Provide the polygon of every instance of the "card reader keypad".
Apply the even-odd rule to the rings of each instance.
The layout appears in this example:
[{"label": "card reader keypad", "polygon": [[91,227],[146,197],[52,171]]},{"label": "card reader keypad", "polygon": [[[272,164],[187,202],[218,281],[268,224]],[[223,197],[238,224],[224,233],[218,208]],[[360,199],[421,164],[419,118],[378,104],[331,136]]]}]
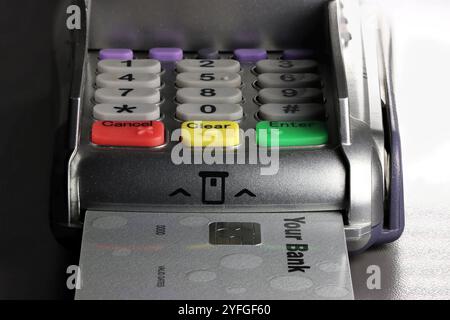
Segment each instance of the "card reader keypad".
[{"label": "card reader keypad", "polygon": [[[238,49],[231,53],[225,53],[212,49],[201,49],[198,54],[186,53],[178,48],[154,48],[149,50],[147,57],[142,58],[129,49],[104,49],[100,51],[96,69],[91,143],[100,146],[125,147],[159,147],[166,143],[167,136],[165,124],[169,117],[178,122],[181,130],[181,140],[186,147],[238,147],[240,143],[240,129],[250,129],[239,127],[246,117],[254,117],[257,121],[253,128],[256,132],[256,144],[261,146],[282,147],[312,147],[324,145],[328,140],[322,80],[318,72],[320,64],[311,58],[308,50],[287,50],[277,58],[263,49]],[[171,96],[164,95],[162,89],[168,86],[173,87]],[[165,101],[175,104],[175,110],[166,110]],[[249,97],[247,88],[256,88],[256,93]],[[173,77],[164,78],[169,73],[174,73]],[[259,110],[255,112],[255,104]]]}]

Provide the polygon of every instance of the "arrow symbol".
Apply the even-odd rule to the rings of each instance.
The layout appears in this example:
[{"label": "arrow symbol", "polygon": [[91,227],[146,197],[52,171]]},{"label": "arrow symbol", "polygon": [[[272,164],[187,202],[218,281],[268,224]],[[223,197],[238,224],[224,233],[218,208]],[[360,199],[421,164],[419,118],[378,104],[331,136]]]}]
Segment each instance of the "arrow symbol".
[{"label": "arrow symbol", "polygon": [[251,197],[256,197],[256,195],[247,189],[244,189],[242,190],[235,195],[234,197],[240,197],[245,194],[246,194]]},{"label": "arrow symbol", "polygon": [[190,197],[191,195],[191,194],[187,192],[187,191],[182,188],[179,188],[173,192],[170,195],[169,193],[169,197],[172,197],[178,194],[181,194],[187,197]]}]

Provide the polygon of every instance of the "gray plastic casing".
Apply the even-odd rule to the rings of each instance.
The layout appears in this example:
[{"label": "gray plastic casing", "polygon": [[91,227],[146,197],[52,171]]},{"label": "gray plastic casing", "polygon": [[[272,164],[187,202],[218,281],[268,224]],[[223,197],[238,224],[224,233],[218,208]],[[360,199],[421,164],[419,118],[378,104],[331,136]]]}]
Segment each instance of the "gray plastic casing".
[{"label": "gray plastic casing", "polygon": [[[231,212],[235,213],[336,211],[343,214],[348,251],[358,252],[377,242],[382,229],[389,227],[390,215],[403,216],[402,195],[397,200],[398,210],[393,213],[389,205],[392,174],[391,158],[385,144],[392,131],[392,117],[382,116],[394,104],[388,83],[389,73],[379,32],[378,18],[363,10],[357,1],[345,1],[283,0],[274,5],[272,1],[228,0],[207,0],[178,2],[174,0],[138,1],[98,0],[86,3],[85,34],[80,34],[74,58],[76,60],[70,108],[70,148],[72,152],[67,164],[67,208],[54,216],[56,225],[72,228],[81,228],[85,210],[157,212]],[[175,74],[165,65],[162,111],[167,132],[165,145],[155,149],[98,147],[90,142],[96,57],[98,49],[108,47],[125,47],[133,49],[143,57],[149,48],[163,46],[182,47],[187,54],[206,47],[217,47],[226,55],[237,47],[264,47],[278,57],[280,50],[308,46],[316,50],[324,85],[330,142],[325,146],[308,149],[279,149],[279,172],[275,175],[260,175],[261,164],[209,165],[204,164],[176,165],[171,161],[171,151],[176,142],[169,141],[171,132],[182,124],[173,117],[176,105],[173,99],[175,91],[173,84]],[[250,66],[242,65],[245,118],[239,122],[242,129],[255,128],[257,121],[255,116],[258,106],[253,99],[258,93],[250,84],[254,76]],[[204,176],[212,172],[222,174],[226,173],[226,190],[220,203],[206,203],[203,188]],[[401,190],[401,164],[399,155],[395,166],[400,168],[396,176]],[[235,196],[244,189],[249,189],[255,196]],[[179,188],[186,190],[190,195],[171,195]],[[403,221],[400,217],[401,222],[396,224],[397,238],[403,229]]]}]

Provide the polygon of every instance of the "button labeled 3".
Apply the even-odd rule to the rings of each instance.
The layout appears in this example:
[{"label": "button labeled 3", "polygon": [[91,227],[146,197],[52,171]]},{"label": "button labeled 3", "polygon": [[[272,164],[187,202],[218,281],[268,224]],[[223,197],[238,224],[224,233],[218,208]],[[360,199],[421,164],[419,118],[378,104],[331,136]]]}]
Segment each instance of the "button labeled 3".
[{"label": "button labeled 3", "polygon": [[262,60],[257,62],[256,69],[258,73],[298,73],[313,72],[317,69],[318,65],[317,61],[311,60]]},{"label": "button labeled 3", "polygon": [[182,124],[182,141],[186,146],[193,147],[230,147],[239,145],[239,126],[236,122],[230,121],[187,121]]}]

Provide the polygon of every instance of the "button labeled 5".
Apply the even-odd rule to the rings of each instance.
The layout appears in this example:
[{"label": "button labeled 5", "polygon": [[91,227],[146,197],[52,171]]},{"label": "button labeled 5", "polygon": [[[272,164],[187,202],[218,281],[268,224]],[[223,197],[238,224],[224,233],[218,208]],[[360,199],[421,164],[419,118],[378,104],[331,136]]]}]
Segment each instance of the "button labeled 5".
[{"label": "button labeled 5", "polygon": [[196,72],[185,72],[177,75],[176,80],[176,85],[181,88],[183,87],[200,88],[207,86],[212,88],[231,87],[235,88],[240,87],[241,83],[241,77],[238,73],[220,72],[206,72],[202,73]]},{"label": "button labeled 5", "polygon": [[239,126],[236,122],[230,121],[189,121],[183,123],[181,128],[182,130],[181,135],[183,144],[190,147],[230,147],[239,145],[240,137]]}]

